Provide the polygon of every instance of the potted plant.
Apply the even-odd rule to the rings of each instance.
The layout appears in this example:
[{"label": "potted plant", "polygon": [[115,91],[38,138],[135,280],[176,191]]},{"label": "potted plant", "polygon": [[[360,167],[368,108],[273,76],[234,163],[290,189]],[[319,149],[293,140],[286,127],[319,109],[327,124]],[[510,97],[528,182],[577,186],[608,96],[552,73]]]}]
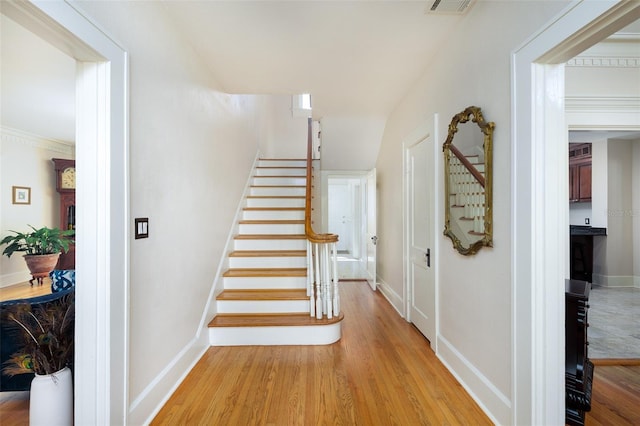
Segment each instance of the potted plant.
[{"label": "potted plant", "polygon": [[4,307],[2,313],[3,331],[15,346],[15,352],[4,363],[3,374],[10,376],[28,373],[35,373],[30,388],[30,425],[47,424],[73,424],[73,381],[70,367],[73,361],[74,345],[75,296],[74,290],[68,290],[57,296],[53,295],[45,301],[37,303],[23,302]]},{"label": "potted plant", "polygon": [[48,275],[55,267],[61,252],[67,252],[73,240],[69,238],[74,234],[75,230],[67,230],[63,231],[58,228],[52,228],[44,227],[37,229],[31,225],[28,225],[33,231],[26,233],[15,231],[9,231],[15,235],[8,235],[0,241],[0,245],[7,244],[2,254],[10,258],[14,252],[25,252],[24,258],[33,278],[29,281],[33,285],[33,280],[37,280],[39,284],[42,284],[42,279]]}]

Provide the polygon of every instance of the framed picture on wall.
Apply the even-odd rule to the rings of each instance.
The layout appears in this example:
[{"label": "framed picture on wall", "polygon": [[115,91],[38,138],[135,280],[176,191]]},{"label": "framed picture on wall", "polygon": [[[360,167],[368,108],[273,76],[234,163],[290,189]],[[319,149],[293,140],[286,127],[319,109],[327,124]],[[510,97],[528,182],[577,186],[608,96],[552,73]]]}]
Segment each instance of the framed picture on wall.
[{"label": "framed picture on wall", "polygon": [[22,204],[26,205],[31,204],[31,188],[29,187],[12,186],[12,204]]}]

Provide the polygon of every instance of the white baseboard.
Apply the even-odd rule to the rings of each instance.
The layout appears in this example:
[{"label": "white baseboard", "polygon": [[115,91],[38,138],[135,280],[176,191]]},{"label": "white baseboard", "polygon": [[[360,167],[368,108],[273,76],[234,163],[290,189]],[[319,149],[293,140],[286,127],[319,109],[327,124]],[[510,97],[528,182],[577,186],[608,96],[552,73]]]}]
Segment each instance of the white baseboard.
[{"label": "white baseboard", "polygon": [[403,300],[402,296],[397,294],[385,281],[378,277],[378,283],[377,287],[381,294],[385,297],[403,319],[407,317],[404,315]]},{"label": "white baseboard", "polygon": [[8,274],[0,275],[0,288],[8,287],[9,286],[28,281],[32,278],[28,270],[25,269],[24,271],[12,273]]},{"label": "white baseboard", "polygon": [[592,284],[603,287],[633,287],[640,288],[640,277],[628,276],[618,276],[597,274],[593,273],[592,276]]},{"label": "white baseboard", "polygon": [[135,399],[130,405],[127,420],[127,424],[138,425],[149,425],[154,418],[166,403],[196,364],[209,348],[207,332],[200,332],[199,338],[195,338],[188,343],[183,349],[150,383]]},{"label": "white baseboard", "polygon": [[505,395],[486,377],[461,354],[448,340],[441,336],[438,336],[438,351],[437,356],[440,360],[487,415],[494,424],[509,424],[511,420],[512,408],[510,399]]}]

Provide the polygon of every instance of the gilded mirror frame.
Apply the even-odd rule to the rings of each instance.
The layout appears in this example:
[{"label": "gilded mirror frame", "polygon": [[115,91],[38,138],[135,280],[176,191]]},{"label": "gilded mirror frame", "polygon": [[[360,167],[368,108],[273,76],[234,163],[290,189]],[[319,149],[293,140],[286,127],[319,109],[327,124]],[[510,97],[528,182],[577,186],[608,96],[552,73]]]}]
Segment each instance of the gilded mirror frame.
[{"label": "gilded mirror frame", "polygon": [[[444,160],[445,210],[445,222],[444,235],[450,238],[455,249],[462,255],[474,255],[483,247],[493,247],[492,194],[492,155],[493,133],[496,124],[492,122],[486,122],[479,107],[471,106],[453,117],[448,129],[448,136],[443,145]],[[468,155],[456,147],[454,140],[459,131],[459,124],[476,123],[482,139],[482,147],[475,147],[479,151],[479,156],[484,155],[483,164],[473,164]],[[458,145],[465,146],[460,139]],[[471,231],[466,230],[471,225]]]}]

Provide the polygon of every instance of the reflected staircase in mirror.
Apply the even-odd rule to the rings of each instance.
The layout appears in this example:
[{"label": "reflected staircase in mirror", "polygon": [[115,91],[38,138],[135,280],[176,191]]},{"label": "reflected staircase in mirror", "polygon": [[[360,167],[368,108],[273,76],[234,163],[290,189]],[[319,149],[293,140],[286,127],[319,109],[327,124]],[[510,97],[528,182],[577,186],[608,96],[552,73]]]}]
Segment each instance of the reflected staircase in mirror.
[{"label": "reflected staircase in mirror", "polygon": [[[450,155],[449,164],[450,173],[449,178],[449,203],[451,210],[451,226],[456,235],[459,235],[461,240],[466,236],[474,237],[462,242],[466,246],[471,245],[477,236],[484,236],[485,212],[485,200],[484,179],[478,180],[478,174],[484,178],[484,164],[480,162],[479,155],[464,156],[464,162],[456,155]],[[472,165],[477,173],[473,173],[465,163]]]},{"label": "reflected staircase in mirror", "polygon": [[239,231],[233,242],[233,250],[228,256],[228,268],[223,275],[223,291],[216,296],[217,314],[209,324],[209,338],[211,346],[262,345],[319,345],[333,343],[341,338],[342,313],[333,316],[317,318],[315,312],[315,301],[311,301],[307,271],[308,242],[305,233],[306,171],[308,163],[304,160],[281,160],[261,159],[256,167],[238,226]]}]

